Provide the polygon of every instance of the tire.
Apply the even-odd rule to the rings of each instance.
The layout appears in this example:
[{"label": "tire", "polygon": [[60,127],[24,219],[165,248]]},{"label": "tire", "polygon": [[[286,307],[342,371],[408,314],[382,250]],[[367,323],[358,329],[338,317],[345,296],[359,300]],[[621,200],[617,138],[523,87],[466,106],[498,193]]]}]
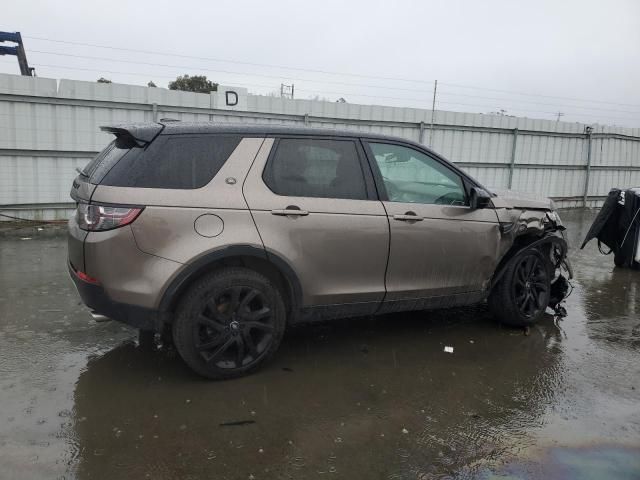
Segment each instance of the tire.
[{"label": "tire", "polygon": [[537,322],[544,314],[550,300],[551,288],[551,274],[548,261],[541,251],[534,249],[529,249],[510,261],[503,276],[493,289],[489,297],[489,306],[492,313],[501,323],[512,326],[521,327],[529,326]]},{"label": "tire", "polygon": [[198,374],[210,379],[224,379],[242,376],[265,364],[273,355],[280,345],[286,325],[286,311],[280,292],[266,277],[252,270],[239,267],[230,267],[207,275],[191,286],[179,303],[173,325],[173,339],[177,350],[189,367]]}]

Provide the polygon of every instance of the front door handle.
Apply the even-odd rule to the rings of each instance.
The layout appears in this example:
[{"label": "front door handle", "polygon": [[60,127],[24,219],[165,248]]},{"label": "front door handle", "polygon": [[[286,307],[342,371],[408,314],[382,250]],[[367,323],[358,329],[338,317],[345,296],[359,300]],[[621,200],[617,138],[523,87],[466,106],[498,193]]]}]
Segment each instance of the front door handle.
[{"label": "front door handle", "polygon": [[284,216],[305,216],[309,215],[309,212],[305,210],[301,210],[298,206],[289,206],[284,209],[277,209],[271,210],[271,215]]},{"label": "front door handle", "polygon": [[407,212],[403,215],[393,215],[393,219],[396,220],[400,221],[413,222],[421,221],[425,220],[421,217],[417,216],[415,212],[410,211],[408,212]]}]

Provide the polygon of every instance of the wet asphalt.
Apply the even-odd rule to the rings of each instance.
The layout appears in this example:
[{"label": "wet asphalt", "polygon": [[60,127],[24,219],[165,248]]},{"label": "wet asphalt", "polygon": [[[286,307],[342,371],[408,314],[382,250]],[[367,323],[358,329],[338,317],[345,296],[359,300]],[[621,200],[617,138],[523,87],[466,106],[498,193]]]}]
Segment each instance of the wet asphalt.
[{"label": "wet asphalt", "polygon": [[273,363],[249,377],[223,382],[205,381],[190,372],[174,352],[139,346],[135,331],[115,322],[95,323],[83,307],[67,275],[65,230],[50,226],[15,229],[0,226],[0,479],[291,479],[419,479],[627,479],[640,478],[640,272],[613,268],[613,258],[600,255],[594,242],[582,251],[576,249],[595,215],[593,210],[563,211],[576,277],[566,307],[569,316],[559,321],[550,315],[529,331],[501,327],[490,318],[485,307],[401,314],[303,326],[289,331]]}]

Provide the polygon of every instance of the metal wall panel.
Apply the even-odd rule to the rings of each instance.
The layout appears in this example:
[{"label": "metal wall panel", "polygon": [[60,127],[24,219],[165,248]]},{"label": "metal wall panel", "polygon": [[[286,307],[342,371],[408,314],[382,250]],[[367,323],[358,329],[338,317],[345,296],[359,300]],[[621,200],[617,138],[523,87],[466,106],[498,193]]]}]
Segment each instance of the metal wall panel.
[{"label": "metal wall panel", "polygon": [[91,157],[75,157],[71,158],[47,156],[0,156],[0,205],[48,204],[72,202],[69,196],[71,188],[71,183],[77,175],[76,168],[83,168],[89,161]]},{"label": "metal wall panel", "polygon": [[625,187],[640,186],[640,170],[597,170],[591,172],[591,175],[589,185],[589,195],[606,196],[612,187]]},{"label": "metal wall panel", "polygon": [[504,189],[508,188],[508,183],[509,169],[500,167],[495,168],[491,167],[467,167],[463,169],[473,177],[476,178],[481,184],[499,189]]},{"label": "metal wall panel", "polygon": [[518,163],[533,163],[553,165],[560,165],[564,164],[577,165],[584,165],[586,161],[586,143],[584,139],[579,138],[539,135],[529,135],[523,134],[518,136],[516,152],[516,158]]},{"label": "metal wall panel", "polygon": [[621,166],[633,166],[640,167],[640,142],[611,138],[604,139],[594,139],[592,147],[592,165]]},{"label": "metal wall panel", "polygon": [[532,168],[515,170],[512,189],[520,191],[551,197],[574,197],[583,195],[583,188],[586,175],[585,171],[571,169],[547,168]]}]

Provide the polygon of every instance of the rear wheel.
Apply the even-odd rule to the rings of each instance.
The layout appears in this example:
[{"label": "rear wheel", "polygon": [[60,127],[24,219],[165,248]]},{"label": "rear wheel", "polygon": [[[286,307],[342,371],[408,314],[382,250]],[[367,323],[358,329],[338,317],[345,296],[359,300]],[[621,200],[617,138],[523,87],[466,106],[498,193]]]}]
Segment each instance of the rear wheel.
[{"label": "rear wheel", "polygon": [[551,284],[551,274],[548,262],[545,257],[539,250],[530,249],[515,258],[509,263],[503,276],[499,282],[493,289],[489,298],[489,305],[492,312],[497,319],[503,323],[514,326],[526,326],[531,325],[540,319],[544,314],[550,300]]},{"label": "rear wheel", "polygon": [[186,363],[197,373],[208,378],[217,379],[241,376],[263,365],[276,351],[281,341],[286,324],[286,313],[280,293],[263,275],[248,269],[235,267],[218,271],[201,279],[189,290],[178,306],[173,327],[173,335],[176,348]]}]

